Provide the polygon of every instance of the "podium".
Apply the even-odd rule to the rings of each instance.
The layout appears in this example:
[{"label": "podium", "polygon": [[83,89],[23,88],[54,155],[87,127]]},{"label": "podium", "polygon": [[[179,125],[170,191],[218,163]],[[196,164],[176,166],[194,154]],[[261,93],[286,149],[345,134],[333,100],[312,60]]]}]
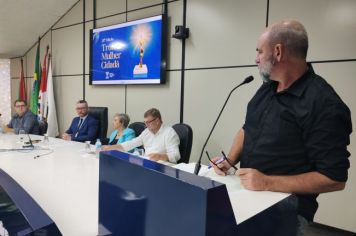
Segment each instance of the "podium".
[{"label": "podium", "polygon": [[99,235],[161,236],[193,236],[206,235],[210,236],[228,235],[236,229],[236,223],[225,185],[218,182],[183,171],[152,161],[140,158],[130,154],[117,151],[108,151],[100,153],[99,182]]}]

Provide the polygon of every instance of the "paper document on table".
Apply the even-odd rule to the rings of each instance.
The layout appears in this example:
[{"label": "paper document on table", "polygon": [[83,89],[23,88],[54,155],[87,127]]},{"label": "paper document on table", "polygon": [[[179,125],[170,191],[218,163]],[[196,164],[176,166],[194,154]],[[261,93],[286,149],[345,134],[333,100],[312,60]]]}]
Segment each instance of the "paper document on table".
[{"label": "paper document on table", "polygon": [[195,172],[194,171],[194,165],[184,163],[180,163],[173,166],[173,167],[177,169],[181,170],[191,173]]},{"label": "paper document on table", "polygon": [[[244,189],[240,181],[239,177],[234,175],[222,176],[216,174],[213,169],[206,166],[202,166],[200,171],[198,175],[206,177],[218,182],[225,184],[233,210],[237,224],[239,224],[244,221],[250,218],[268,208],[278,202],[289,196],[291,194],[273,192],[263,191],[252,191]],[[191,163],[187,164],[181,163],[172,167],[192,173],[194,173],[195,163]]]}]

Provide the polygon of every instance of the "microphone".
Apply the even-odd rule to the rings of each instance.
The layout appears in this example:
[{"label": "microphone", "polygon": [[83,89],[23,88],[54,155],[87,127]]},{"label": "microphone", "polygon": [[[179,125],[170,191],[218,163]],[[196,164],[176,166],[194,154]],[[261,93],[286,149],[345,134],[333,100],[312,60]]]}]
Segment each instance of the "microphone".
[{"label": "microphone", "polygon": [[28,143],[30,144],[27,145],[23,145],[23,148],[34,148],[34,146],[29,134],[27,132],[28,139],[29,139]]},{"label": "microphone", "polygon": [[201,153],[197,163],[196,164],[194,171],[194,174],[198,175],[199,172],[201,167],[201,160],[206,146],[215,127],[226,105],[231,95],[235,90],[241,86],[250,82],[253,81],[254,77],[251,75],[244,79],[244,81],[232,89],[229,94],[224,103],[222,108],[219,113],[207,138],[205,142],[201,151]]}]

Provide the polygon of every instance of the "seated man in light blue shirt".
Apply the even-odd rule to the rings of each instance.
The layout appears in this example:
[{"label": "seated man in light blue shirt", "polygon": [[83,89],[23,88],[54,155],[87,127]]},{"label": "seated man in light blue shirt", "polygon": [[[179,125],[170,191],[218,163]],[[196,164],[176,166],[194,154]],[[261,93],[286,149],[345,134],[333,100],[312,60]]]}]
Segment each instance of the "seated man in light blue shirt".
[{"label": "seated man in light blue shirt", "polygon": [[15,113],[10,121],[10,122],[5,128],[5,132],[13,132],[18,135],[19,131],[19,130],[23,130],[28,134],[39,134],[39,124],[37,118],[37,116],[32,113],[32,112],[28,110],[27,103],[26,101],[19,99],[15,101],[14,105]]},{"label": "seated man in light blue shirt", "polygon": [[137,137],[129,141],[119,144],[107,146],[103,146],[103,150],[118,150],[127,151],[140,146],[143,146],[145,150],[145,155],[149,157],[152,160],[159,161],[157,160],[168,161],[174,163],[176,163],[180,158],[179,146],[180,142],[179,138],[177,134],[172,127],[164,125],[162,121],[161,115],[158,109],[152,108],[145,112],[144,117],[144,122],[147,128]]}]

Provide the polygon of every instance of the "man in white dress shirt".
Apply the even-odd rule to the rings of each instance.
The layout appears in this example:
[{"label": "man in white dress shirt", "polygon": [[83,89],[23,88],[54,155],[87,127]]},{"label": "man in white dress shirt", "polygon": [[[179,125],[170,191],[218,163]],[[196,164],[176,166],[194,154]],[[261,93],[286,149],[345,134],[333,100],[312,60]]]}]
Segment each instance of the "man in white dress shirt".
[{"label": "man in white dress shirt", "polygon": [[180,142],[179,138],[177,134],[172,127],[164,125],[162,121],[161,115],[159,110],[155,108],[151,108],[144,113],[144,122],[147,128],[137,137],[129,141],[125,142],[121,144],[113,145],[107,145],[103,146],[102,150],[119,150],[126,151],[131,150],[137,147],[143,146],[145,150],[145,155],[149,157],[152,160],[159,161],[157,160],[168,161],[174,163],[176,163],[180,158],[179,146]]}]

